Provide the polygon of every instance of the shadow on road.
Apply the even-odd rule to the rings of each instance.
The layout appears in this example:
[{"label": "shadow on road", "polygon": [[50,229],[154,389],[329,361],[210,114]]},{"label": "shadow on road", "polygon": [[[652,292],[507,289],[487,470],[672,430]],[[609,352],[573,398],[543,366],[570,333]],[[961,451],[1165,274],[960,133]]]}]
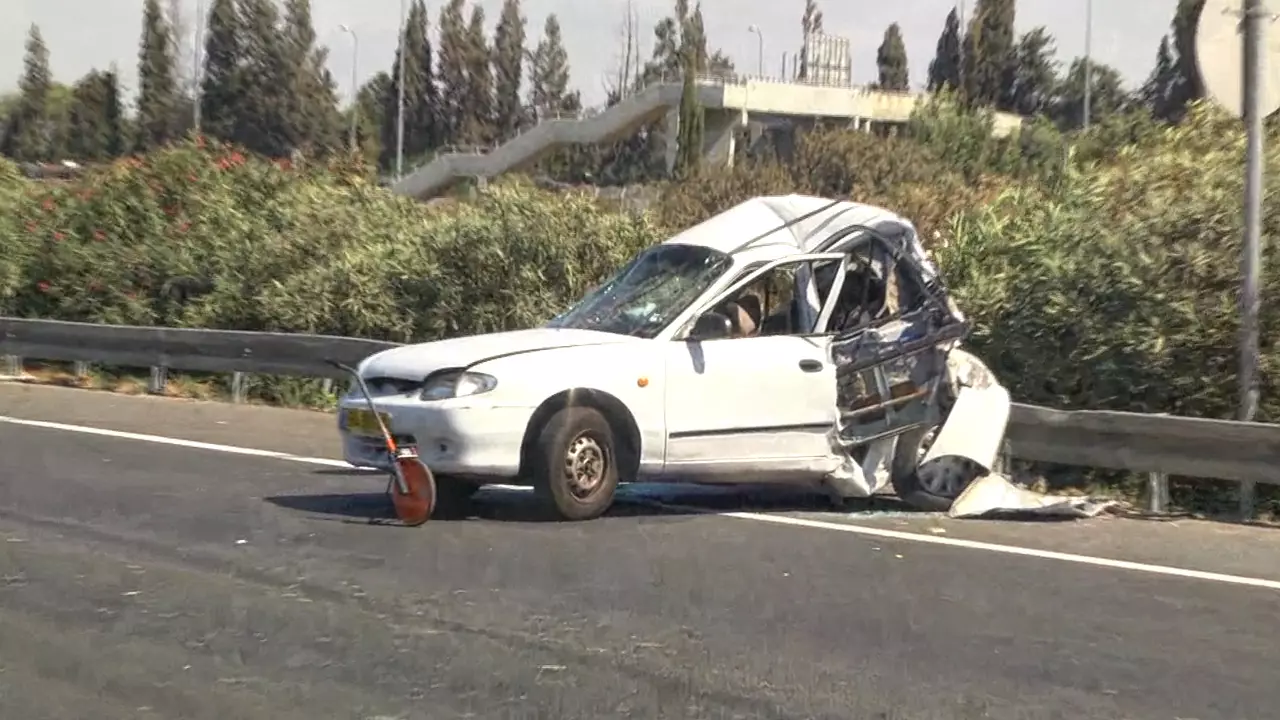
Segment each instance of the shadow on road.
[{"label": "shadow on road", "polygon": [[[849,501],[837,509],[825,495],[786,488],[728,488],[675,485],[634,484],[621,487],[613,506],[604,518],[689,516],[712,513],[737,512],[770,513],[820,512],[921,515],[891,496]],[[263,499],[281,508],[332,519],[374,523],[395,521],[389,496],[381,492],[274,495]],[[520,523],[546,522],[552,519],[529,489],[487,487],[480,490],[463,513],[450,516],[437,516],[433,521],[483,520]],[[339,474],[347,471],[319,470],[317,474]],[[370,473],[355,471],[352,475],[365,475]]]}]

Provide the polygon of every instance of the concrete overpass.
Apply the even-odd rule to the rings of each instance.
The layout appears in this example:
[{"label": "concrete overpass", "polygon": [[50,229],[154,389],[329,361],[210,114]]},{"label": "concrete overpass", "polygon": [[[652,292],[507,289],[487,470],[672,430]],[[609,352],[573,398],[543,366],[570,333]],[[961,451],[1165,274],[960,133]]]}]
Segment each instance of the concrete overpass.
[{"label": "concrete overpass", "polygon": [[[698,97],[705,111],[704,153],[711,159],[732,163],[738,131],[743,126],[776,124],[779,120],[804,121],[840,119],[860,129],[906,124],[914,110],[929,95],[749,78],[734,80],[701,77],[697,82]],[[391,185],[395,193],[426,200],[465,178],[492,178],[504,173],[526,169],[559,148],[574,144],[606,144],[626,139],[647,124],[665,118],[668,138],[675,138],[678,125],[678,110],[683,88],[679,81],[656,83],[595,115],[570,119],[548,119],[488,152],[441,154]],[[996,113],[994,134],[1004,136],[1021,127],[1022,117],[1006,113]],[[668,168],[675,162],[675,141],[667,146]]]}]

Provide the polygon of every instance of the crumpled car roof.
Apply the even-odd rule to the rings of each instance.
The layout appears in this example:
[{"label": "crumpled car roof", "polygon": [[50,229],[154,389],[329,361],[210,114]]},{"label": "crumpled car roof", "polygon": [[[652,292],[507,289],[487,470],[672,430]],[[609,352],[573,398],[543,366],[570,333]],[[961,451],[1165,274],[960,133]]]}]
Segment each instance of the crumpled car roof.
[{"label": "crumpled car roof", "polygon": [[[677,234],[666,242],[700,245],[726,252],[741,251],[764,245],[784,243],[806,252],[837,232],[851,225],[863,225],[875,228],[890,236],[915,235],[915,228],[909,221],[882,207],[849,201],[837,201],[827,198],[795,194],[777,196],[761,196],[747,200]],[[743,242],[803,217],[799,222],[759,238],[744,247]]]}]

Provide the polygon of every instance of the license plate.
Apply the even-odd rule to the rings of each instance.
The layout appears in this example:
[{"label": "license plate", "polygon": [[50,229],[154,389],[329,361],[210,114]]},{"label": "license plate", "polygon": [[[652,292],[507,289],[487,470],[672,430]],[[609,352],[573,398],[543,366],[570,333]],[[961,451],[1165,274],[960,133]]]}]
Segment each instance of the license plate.
[{"label": "license plate", "polygon": [[[368,437],[381,436],[381,430],[372,412],[366,409],[348,409],[345,416],[345,428],[353,434]],[[386,426],[390,428],[390,417],[387,413],[379,412],[378,414]]]}]

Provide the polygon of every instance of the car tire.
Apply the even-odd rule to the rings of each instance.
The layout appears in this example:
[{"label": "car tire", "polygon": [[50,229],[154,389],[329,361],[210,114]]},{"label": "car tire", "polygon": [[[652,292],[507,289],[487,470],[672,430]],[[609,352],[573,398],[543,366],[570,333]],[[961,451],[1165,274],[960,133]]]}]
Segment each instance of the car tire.
[{"label": "car tire", "polygon": [[[891,466],[891,483],[899,499],[919,510],[929,512],[948,512],[955,499],[974,481],[987,474],[986,470],[973,461],[958,457],[935,458],[925,469],[920,467],[919,460],[923,457],[934,432],[940,430],[939,426],[907,431],[898,437]],[[1004,440],[991,472],[1008,473],[1010,469],[1010,450],[1008,441]]]},{"label": "car tire", "polygon": [[436,476],[437,494],[435,516],[446,519],[456,519],[468,517],[472,508],[471,500],[480,488],[479,484],[469,481],[447,476]]},{"label": "car tire", "polygon": [[617,447],[612,427],[602,413],[593,407],[564,407],[551,417],[541,431],[532,453],[532,482],[539,501],[559,519],[573,521],[594,519],[607,511],[613,503],[619,480]]}]

